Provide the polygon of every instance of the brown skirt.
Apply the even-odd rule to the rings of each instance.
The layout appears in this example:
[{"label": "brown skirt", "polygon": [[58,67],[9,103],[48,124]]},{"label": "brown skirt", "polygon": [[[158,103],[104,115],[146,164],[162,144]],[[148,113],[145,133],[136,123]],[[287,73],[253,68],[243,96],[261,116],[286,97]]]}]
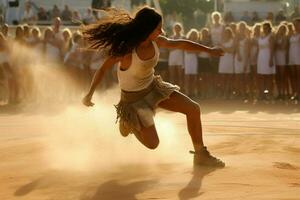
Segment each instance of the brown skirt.
[{"label": "brown skirt", "polygon": [[144,127],[148,127],[153,126],[154,122],[153,118],[155,114],[155,110],[158,106],[159,103],[169,98],[169,97],[174,91],[178,91],[180,88],[176,85],[163,81],[160,76],[155,76],[153,81],[150,86],[140,91],[128,92],[130,91],[121,91],[121,98],[118,104],[115,105],[117,113],[117,123],[119,120],[119,126],[121,134],[127,135],[129,133],[134,133],[135,131],[139,131]]}]

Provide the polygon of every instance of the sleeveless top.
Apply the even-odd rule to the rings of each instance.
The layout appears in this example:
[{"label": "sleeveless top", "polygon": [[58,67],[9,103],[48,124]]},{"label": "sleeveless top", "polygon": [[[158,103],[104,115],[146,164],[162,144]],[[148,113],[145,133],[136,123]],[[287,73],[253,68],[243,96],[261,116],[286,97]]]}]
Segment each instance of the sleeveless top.
[{"label": "sleeveless top", "polygon": [[151,58],[147,60],[143,60],[139,58],[137,54],[135,48],[132,52],[132,56],[131,63],[130,67],[126,70],[122,70],[118,65],[117,74],[120,88],[125,91],[138,91],[142,90],[146,88],[152,83],[154,76],[154,67],[157,65],[159,57],[159,49],[156,43],[152,41],[155,51],[155,55]]}]

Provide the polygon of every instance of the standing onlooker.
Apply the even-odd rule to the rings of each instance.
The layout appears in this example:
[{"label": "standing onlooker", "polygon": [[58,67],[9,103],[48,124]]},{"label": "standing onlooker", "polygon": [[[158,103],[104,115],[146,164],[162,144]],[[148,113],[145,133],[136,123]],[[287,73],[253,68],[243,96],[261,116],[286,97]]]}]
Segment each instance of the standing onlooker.
[{"label": "standing onlooker", "polygon": [[61,13],[61,19],[64,21],[71,21],[72,19],[72,11],[70,10],[68,5],[66,5],[65,4],[64,9]]},{"label": "standing onlooker", "polygon": [[251,17],[252,24],[254,24],[260,22],[261,20],[257,12],[255,11],[253,12],[252,13],[252,19]]},{"label": "standing onlooker", "polygon": [[[183,77],[184,57],[184,53],[182,50],[178,49],[174,49],[169,52],[169,58],[168,62],[170,75],[170,80],[173,83],[177,84],[182,87],[183,85]],[[183,32],[183,28],[181,24],[180,23],[176,23],[173,28],[173,35],[169,38],[176,39],[180,39],[184,38]]]},{"label": "standing onlooker", "polygon": [[288,84],[288,74],[286,68],[287,62],[286,64],[287,58],[286,59],[287,54],[287,50],[288,42],[287,33],[288,29],[286,25],[285,24],[281,24],[277,29],[275,37],[275,53],[276,73],[276,83],[278,94],[278,95],[277,99],[282,100],[283,100],[288,93],[289,89]]},{"label": "standing onlooker", "polygon": [[275,74],[276,71],[274,59],[274,38],[272,34],[272,26],[270,22],[264,22],[262,25],[262,30],[263,28],[262,34],[259,39],[258,41],[259,47],[258,59],[257,70],[259,82],[259,98],[266,99],[268,93],[272,98],[273,92],[273,78]]},{"label": "standing onlooker", "polygon": [[6,39],[8,36],[8,31],[9,29],[7,24],[5,24],[1,26],[1,32]]},{"label": "standing onlooker", "polygon": [[54,37],[58,42],[58,43],[62,44],[63,39],[63,35],[61,29],[61,21],[60,17],[57,17],[53,19],[52,32],[53,30]]},{"label": "standing onlooker", "polygon": [[239,96],[240,96],[246,100],[246,94],[248,94],[249,90],[248,83],[249,85],[249,76],[250,70],[249,59],[249,55],[250,49],[248,33],[247,34],[248,28],[245,22],[240,22],[238,25],[237,33],[235,41],[235,57],[234,62],[235,84],[235,91],[238,97]]},{"label": "standing onlooker", "polygon": [[251,70],[250,77],[250,82],[249,86],[250,88],[250,92],[253,99],[256,95],[258,86],[257,84],[258,82],[257,73],[257,68],[258,50],[258,40],[260,36],[261,32],[261,24],[257,23],[252,27],[252,28],[250,44],[250,62],[249,60],[250,68],[250,72]]},{"label": "standing onlooker", "polygon": [[40,6],[37,14],[37,17],[39,21],[44,21],[49,20],[49,17],[44,7],[41,6],[41,8]]},{"label": "standing onlooker", "polygon": [[[210,28],[211,33],[212,45],[217,47],[221,45],[222,41],[222,37],[224,28],[224,23],[223,25],[221,14],[218,12],[213,12],[211,15],[212,20],[212,24]],[[215,57],[211,59],[212,75],[212,79],[213,79],[211,83],[212,92],[216,92],[219,85],[220,85],[219,81],[218,72],[218,67],[220,58]]]},{"label": "standing onlooker", "polygon": [[10,80],[12,77],[11,69],[9,65],[8,56],[8,50],[7,41],[5,37],[1,32],[0,35],[0,105],[6,104],[9,103],[9,94],[10,84]]},{"label": "standing onlooker", "polygon": [[268,12],[266,17],[266,21],[268,21],[272,23],[273,23],[274,19],[274,13],[272,12]]},{"label": "standing onlooker", "polygon": [[247,24],[251,24],[252,22],[252,20],[250,16],[249,17],[249,12],[248,11],[244,11],[242,16],[240,20],[241,21],[243,21],[247,23]]},{"label": "standing onlooker", "polygon": [[78,24],[78,25],[82,23],[82,19],[80,14],[78,10],[74,10],[73,14],[72,19],[73,24]]},{"label": "standing onlooker", "polygon": [[[184,79],[185,87],[185,91],[188,96],[195,97],[198,95],[198,84],[197,86],[198,80],[197,82],[198,74],[198,65],[197,54],[198,53],[185,51],[184,54],[184,67],[185,81]],[[191,29],[186,36],[188,40],[195,42],[198,42],[199,34],[197,30],[195,29]]]},{"label": "standing onlooker", "polygon": [[60,17],[60,14],[61,16],[60,10],[57,5],[53,5],[53,7],[51,11],[51,18],[54,19],[58,17]]},{"label": "standing onlooker", "polygon": [[280,24],[282,21],[286,21],[287,19],[287,18],[284,14],[284,12],[281,8],[281,11],[280,9],[278,13],[275,17],[275,22],[276,24]]},{"label": "standing onlooker", "polygon": [[[199,88],[200,93],[201,91],[201,96],[202,98],[206,98],[208,94],[209,88],[210,90],[210,84],[212,81],[211,74],[212,76],[212,68],[210,63],[210,59],[211,59],[209,54],[205,52],[200,52],[198,56],[198,67],[199,79],[198,77],[199,83],[198,82]],[[199,43],[201,44],[209,47],[212,46],[211,38],[209,32],[208,28],[202,28],[200,32],[200,36]]]},{"label": "standing onlooker", "polygon": [[223,18],[224,20],[224,24],[227,25],[228,25],[232,22],[234,22],[234,18],[232,14],[233,13],[229,11],[225,13]]},{"label": "standing onlooker", "polygon": [[291,78],[293,93],[293,99],[299,99],[300,89],[300,18],[296,18],[293,22],[294,26],[294,31],[289,40],[290,45],[289,48],[289,63],[292,77]]},{"label": "standing onlooker", "polygon": [[52,65],[51,67],[55,68],[62,61],[61,48],[61,42],[58,41],[55,37],[55,36],[54,32],[52,28],[49,27],[45,29],[44,34],[44,41],[45,55],[45,59],[46,63]]},{"label": "standing onlooker", "polygon": [[219,69],[218,71],[220,75],[220,85],[221,93],[224,98],[229,98],[232,93],[233,84],[232,77],[233,79],[234,69],[234,54],[235,50],[234,41],[234,36],[232,31],[228,26],[224,31],[222,35],[222,41],[221,46],[224,52],[224,54],[220,59],[219,65]]},{"label": "standing onlooker", "polygon": [[92,9],[91,8],[87,8],[87,9],[82,19],[84,24],[90,24],[94,22],[95,22],[96,19],[95,18],[92,12]]},{"label": "standing onlooker", "polygon": [[31,24],[35,23],[35,22],[37,19],[37,17],[33,10],[31,6],[31,3],[28,1],[25,2],[25,6],[24,13],[22,19],[21,18],[22,23],[26,23]]}]

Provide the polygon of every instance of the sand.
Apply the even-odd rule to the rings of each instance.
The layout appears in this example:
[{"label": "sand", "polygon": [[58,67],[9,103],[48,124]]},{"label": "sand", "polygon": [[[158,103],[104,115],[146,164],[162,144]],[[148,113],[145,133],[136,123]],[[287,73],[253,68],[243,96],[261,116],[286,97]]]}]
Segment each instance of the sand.
[{"label": "sand", "polygon": [[211,152],[226,162],[225,169],[193,168],[192,163],[192,155],[188,153],[192,146],[187,130],[184,115],[162,111],[158,112],[155,119],[160,138],[160,145],[157,150],[148,150],[144,147],[131,135],[124,139],[118,132],[112,102],[118,102],[116,97],[99,97],[96,101],[96,105],[92,108],[87,108],[78,104],[66,105],[36,105],[12,107],[0,107],[0,200],[7,200],[15,199],[26,200],[95,200],[174,199],[186,200],[190,199],[213,200],[221,199],[266,200],[300,200],[300,120],[299,105],[271,105],[263,104],[254,106],[249,104],[242,104],[236,101],[201,101],[204,138],[206,144]]}]

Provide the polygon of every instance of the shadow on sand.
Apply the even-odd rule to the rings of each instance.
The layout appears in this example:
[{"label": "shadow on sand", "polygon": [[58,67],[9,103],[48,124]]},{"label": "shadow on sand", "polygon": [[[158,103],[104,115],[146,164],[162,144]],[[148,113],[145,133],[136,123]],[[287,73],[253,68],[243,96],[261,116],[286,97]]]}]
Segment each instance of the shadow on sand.
[{"label": "shadow on sand", "polygon": [[202,182],[205,176],[209,174],[218,169],[219,168],[200,167],[194,166],[192,173],[193,174],[191,179],[187,185],[182,189],[180,190],[178,194],[179,200],[188,200],[194,198],[195,198],[203,194],[205,192],[200,192],[201,186],[202,186]]},{"label": "shadow on sand", "polygon": [[106,182],[105,182],[99,186],[94,194],[89,197],[81,197],[80,200],[112,200],[116,199],[129,200],[137,200],[136,194],[137,195],[144,192],[148,189],[150,188],[158,182],[155,180],[138,181],[127,184],[122,184],[117,180],[111,180]]}]

